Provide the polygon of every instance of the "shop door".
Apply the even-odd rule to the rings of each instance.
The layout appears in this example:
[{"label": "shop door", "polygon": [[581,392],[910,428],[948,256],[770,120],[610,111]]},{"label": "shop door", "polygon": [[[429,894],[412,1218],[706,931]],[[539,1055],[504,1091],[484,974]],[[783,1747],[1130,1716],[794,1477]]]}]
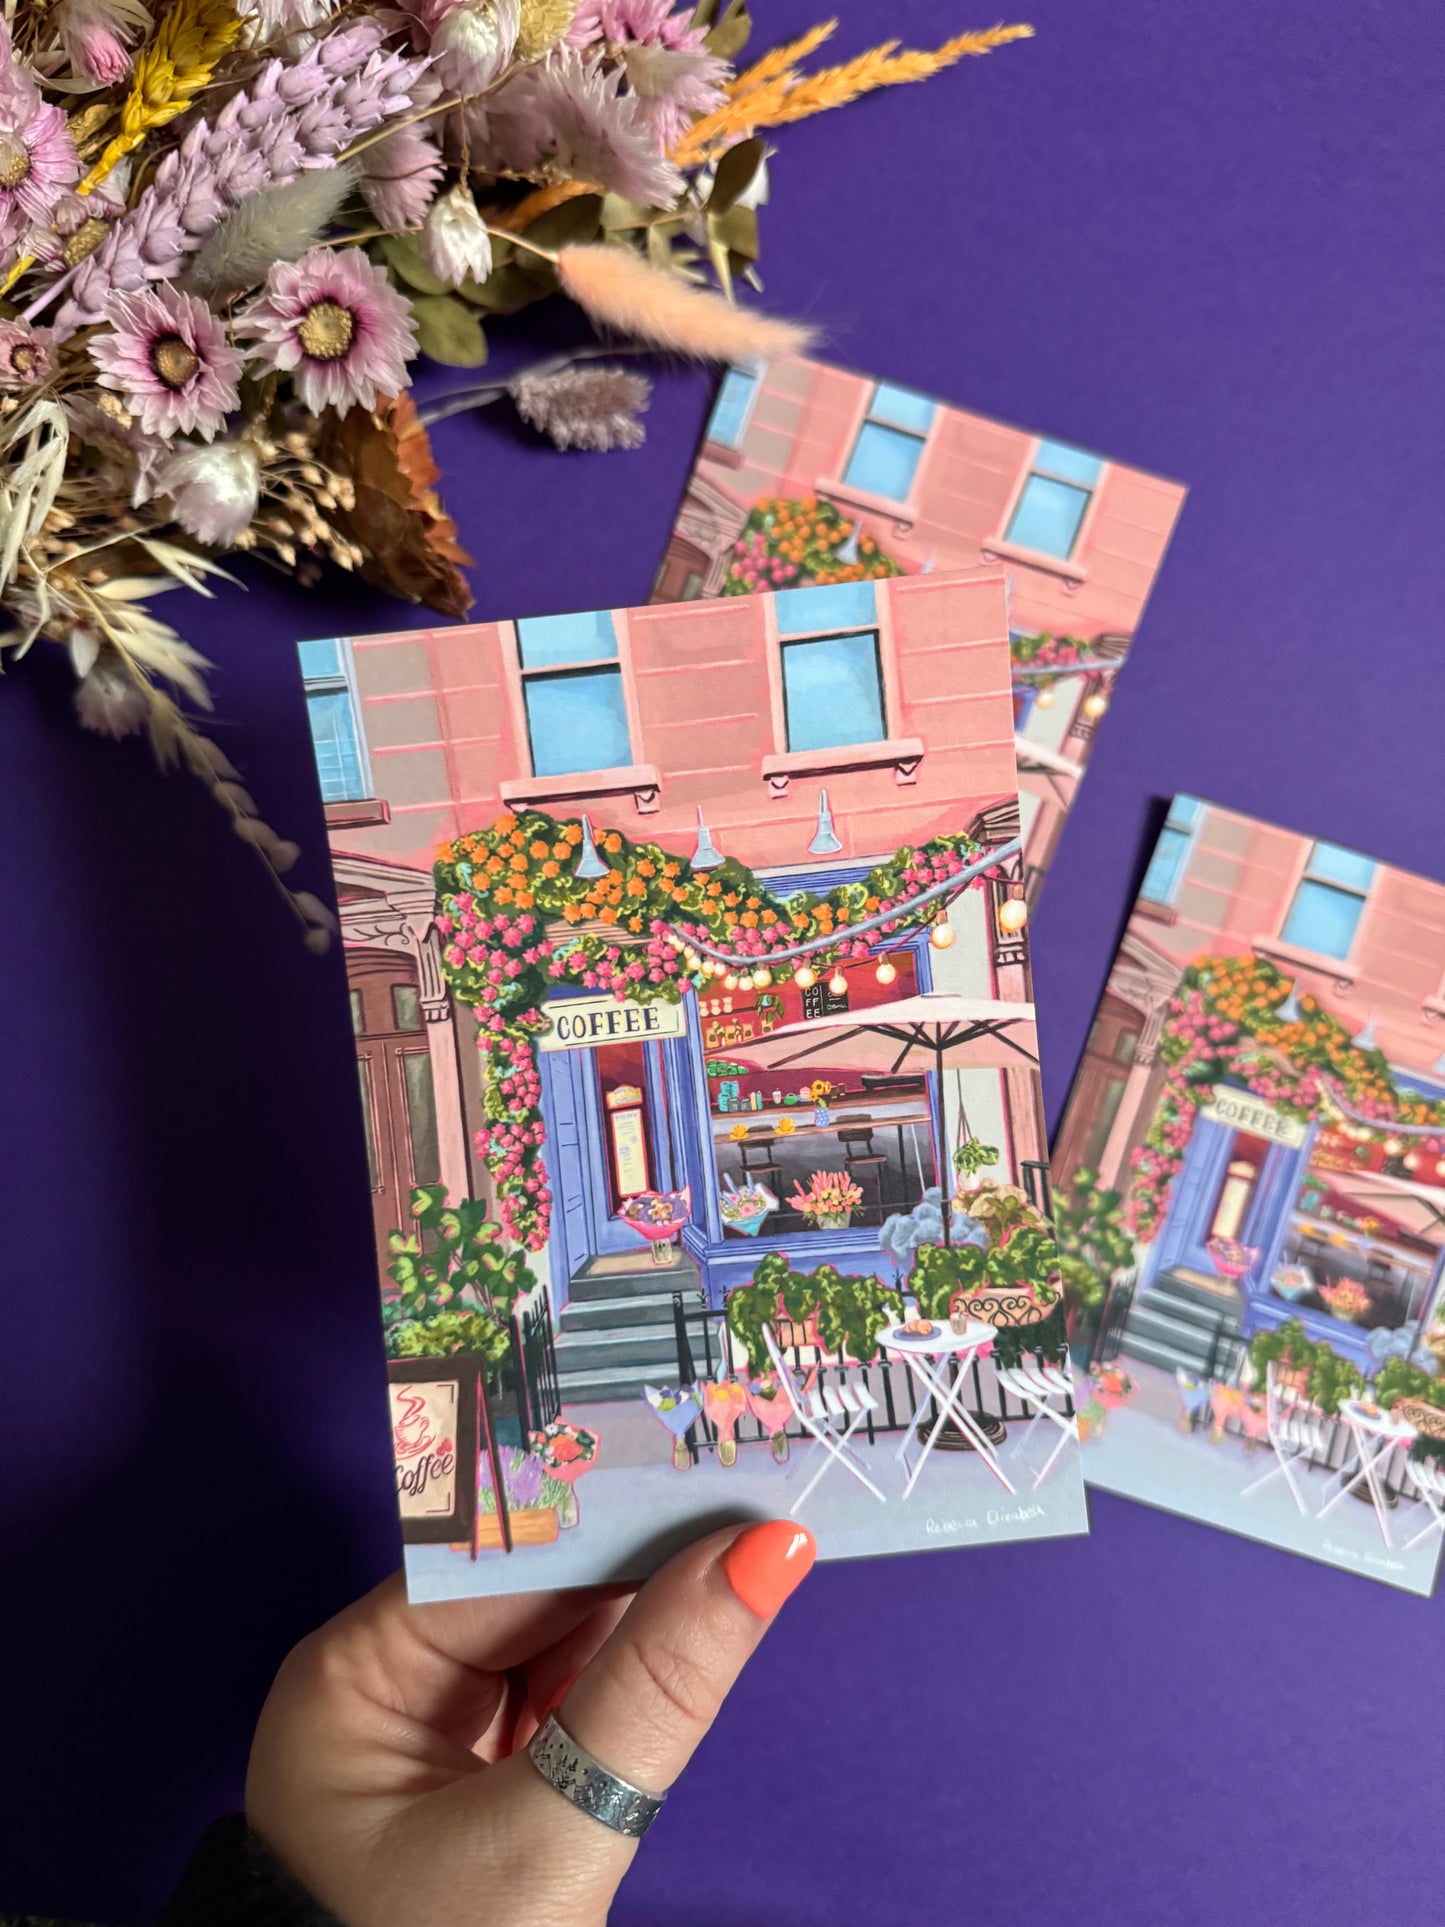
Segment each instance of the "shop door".
[{"label": "shop door", "polygon": [[352,951],[346,954],[377,1247],[383,1277],[389,1258],[389,1233],[410,1226],[409,1202],[413,1186],[439,1182],[440,1168],[431,1062],[415,966],[395,954]]},{"label": "shop door", "polygon": [[642,1262],[649,1256],[643,1240],[615,1216],[622,1198],[664,1183],[667,1161],[656,1127],[660,1101],[655,1045],[618,1044],[589,1049],[543,1053],[541,1059],[549,1137],[549,1175],[559,1212],[553,1219],[555,1239],[560,1215],[566,1275],[571,1279],[592,1257],[635,1252]]}]

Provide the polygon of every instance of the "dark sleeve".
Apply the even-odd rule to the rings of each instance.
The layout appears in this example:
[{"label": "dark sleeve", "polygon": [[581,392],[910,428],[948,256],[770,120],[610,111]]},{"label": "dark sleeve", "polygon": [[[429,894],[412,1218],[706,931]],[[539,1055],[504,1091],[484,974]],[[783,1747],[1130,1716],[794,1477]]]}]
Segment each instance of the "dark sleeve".
[{"label": "dark sleeve", "polygon": [[233,1814],[216,1821],[203,1836],[158,1922],[158,1927],[342,1927],[342,1923],[298,1884],[247,1826],[242,1814]]}]

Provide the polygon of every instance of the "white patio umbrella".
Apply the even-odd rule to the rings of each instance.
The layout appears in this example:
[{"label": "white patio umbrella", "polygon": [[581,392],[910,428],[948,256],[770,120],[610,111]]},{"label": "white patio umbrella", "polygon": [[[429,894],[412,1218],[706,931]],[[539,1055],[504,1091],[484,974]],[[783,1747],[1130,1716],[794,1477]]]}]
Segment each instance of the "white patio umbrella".
[{"label": "white patio umbrella", "polygon": [[[997,1069],[1038,1064],[1035,1010],[1031,1003],[967,998],[947,993],[930,993],[786,1025],[736,1048],[739,1055],[765,1069],[844,1067],[851,1070],[893,1076],[909,1069],[933,1070],[940,1078],[944,1069]],[[951,1243],[948,1211],[944,1211],[944,1241]]]}]

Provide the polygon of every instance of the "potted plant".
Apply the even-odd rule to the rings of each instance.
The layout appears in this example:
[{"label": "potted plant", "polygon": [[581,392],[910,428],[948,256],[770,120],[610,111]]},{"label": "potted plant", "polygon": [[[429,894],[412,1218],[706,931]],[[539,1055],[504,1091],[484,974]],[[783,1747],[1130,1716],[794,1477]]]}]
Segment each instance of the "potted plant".
[{"label": "potted plant", "polygon": [[762,1327],[771,1326],[779,1343],[816,1343],[829,1352],[867,1364],[876,1357],[878,1334],[891,1322],[903,1318],[903,1295],[872,1274],[844,1274],[826,1263],[807,1275],[792,1270],[784,1253],[769,1253],[761,1262],[750,1284],[733,1288],[727,1295],[725,1309],[728,1328],[745,1352],[751,1374],[767,1373],[771,1367]]},{"label": "potted plant", "polygon": [[806,1191],[797,1185],[788,1200],[789,1205],[818,1229],[839,1229],[847,1227],[851,1213],[863,1203],[862,1189],[843,1172],[816,1171],[811,1174]]}]

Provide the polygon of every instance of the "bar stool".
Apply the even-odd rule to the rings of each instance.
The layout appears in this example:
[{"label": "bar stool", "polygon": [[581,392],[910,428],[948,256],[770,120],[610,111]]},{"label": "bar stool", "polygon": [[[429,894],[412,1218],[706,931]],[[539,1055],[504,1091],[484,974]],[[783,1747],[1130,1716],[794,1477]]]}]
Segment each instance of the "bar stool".
[{"label": "bar stool", "polygon": [[[773,1157],[774,1139],[763,1141],[740,1140],[737,1146],[742,1170],[746,1178],[760,1177],[769,1188],[773,1188],[772,1180],[778,1178],[780,1167]],[[756,1154],[750,1160],[749,1152]]]},{"label": "bar stool", "polygon": [[[863,1191],[865,1200],[864,1211],[876,1214],[876,1222],[881,1225],[884,1213],[883,1173],[888,1161],[886,1155],[874,1152],[874,1127],[870,1125],[839,1129],[836,1135],[842,1148],[846,1173]],[[871,1204],[867,1202],[870,1182],[874,1196]]]}]

